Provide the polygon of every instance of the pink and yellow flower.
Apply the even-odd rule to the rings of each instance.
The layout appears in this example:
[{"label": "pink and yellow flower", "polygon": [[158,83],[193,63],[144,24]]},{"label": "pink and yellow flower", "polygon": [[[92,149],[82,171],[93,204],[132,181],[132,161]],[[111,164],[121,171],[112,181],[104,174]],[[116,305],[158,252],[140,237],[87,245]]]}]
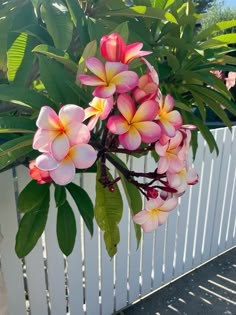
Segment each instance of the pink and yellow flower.
[{"label": "pink and yellow flower", "polygon": [[177,198],[174,198],[174,197],[164,201],[164,200],[158,197],[157,198],[148,200],[145,205],[145,209],[141,211],[134,216],[133,215],[133,220],[135,223],[140,224],[144,232],[151,232],[156,229],[159,225],[163,224],[167,219],[170,211],[172,210],[177,206],[178,202]]},{"label": "pink and yellow flower", "polygon": [[158,113],[156,119],[161,128],[163,133],[170,137],[174,137],[177,130],[181,127],[182,123],[182,118],[179,112],[175,110],[173,110],[174,106],[174,100],[172,96],[168,94],[163,101],[162,97],[159,103],[159,108]]},{"label": "pink and yellow flower", "polygon": [[119,135],[119,141],[125,148],[129,150],[133,150],[137,149],[140,145],[142,141],[146,143],[151,143],[157,141],[159,138],[161,133],[160,128],[156,123],[152,121],[155,117],[158,105],[156,101],[150,100],[143,103],[139,106],[137,111],[134,103],[132,99],[129,95],[125,94],[120,94],[117,100],[117,106],[120,112],[120,115],[112,116],[109,119],[107,125],[108,129],[114,134]]},{"label": "pink and yellow flower", "polygon": [[81,107],[72,104],[68,104],[61,108],[58,115],[56,113],[53,109],[47,106],[42,107],[40,112],[36,123],[38,127],[33,140],[33,148],[41,152],[46,152],[51,154],[58,160],[62,160],[66,155],[70,147],[76,144],[87,143],[90,139],[90,132],[87,126],[82,123],[85,116],[84,111]]},{"label": "pink and yellow flower", "polygon": [[150,51],[141,51],[143,44],[140,42],[133,43],[126,46],[124,41],[119,34],[115,33],[111,33],[113,34],[103,36],[101,39],[100,44],[100,52],[103,57],[108,61],[117,62],[121,62],[125,64],[127,64],[134,59],[143,56],[153,53]]},{"label": "pink and yellow flower", "polygon": [[133,91],[132,94],[137,103],[141,103],[149,99],[155,99],[156,96],[158,92],[158,86],[154,81],[153,83],[152,77],[148,74],[144,74],[146,75],[141,76],[139,80],[138,85]]},{"label": "pink and yellow flower", "polygon": [[86,65],[88,68],[95,76],[87,75],[83,74],[77,75],[82,84],[93,86],[97,86],[97,88],[93,91],[93,95],[100,98],[108,98],[112,96],[115,92],[120,93],[125,93],[131,90],[138,85],[138,75],[132,71],[128,71],[128,66],[119,62],[106,62],[105,65],[98,59],[94,57],[91,57],[86,60]]},{"label": "pink and yellow flower", "polygon": [[85,111],[85,120],[90,117],[91,117],[89,121],[87,127],[88,125],[89,130],[92,130],[95,126],[98,120],[99,119],[103,120],[106,119],[110,112],[113,106],[113,97],[112,97],[105,99],[94,97],[92,101],[92,102],[89,103],[90,107],[86,108]]},{"label": "pink and yellow flower", "polygon": [[158,174],[162,174],[168,171],[172,173],[177,173],[181,171],[184,166],[186,154],[186,148],[182,146],[183,137],[181,133],[182,132],[177,132],[175,136],[175,137],[169,139],[169,141],[165,144],[164,145],[159,142],[156,142],[155,147],[155,149],[157,153],[160,157],[158,164],[157,172]]},{"label": "pink and yellow flower", "polygon": [[170,186],[172,188],[176,189],[177,193],[183,193],[186,189],[188,184],[189,185],[193,185],[197,183],[198,181],[198,175],[196,171],[192,168],[184,167],[177,173],[175,173],[167,172],[167,179]]},{"label": "pink and yellow flower", "polygon": [[97,157],[97,153],[92,146],[88,144],[82,143],[83,144],[78,144],[70,147],[67,151],[62,153],[63,158],[59,160],[52,155],[45,153],[41,155],[36,158],[36,165],[40,170],[48,172],[52,180],[59,185],[65,185],[69,183],[74,179],[76,172],[76,168],[80,169],[84,169],[88,168],[93,165]]},{"label": "pink and yellow flower", "polygon": [[228,90],[235,86],[236,82],[236,72],[231,71],[228,73],[228,77],[226,79],[225,77],[226,85],[226,86]]}]

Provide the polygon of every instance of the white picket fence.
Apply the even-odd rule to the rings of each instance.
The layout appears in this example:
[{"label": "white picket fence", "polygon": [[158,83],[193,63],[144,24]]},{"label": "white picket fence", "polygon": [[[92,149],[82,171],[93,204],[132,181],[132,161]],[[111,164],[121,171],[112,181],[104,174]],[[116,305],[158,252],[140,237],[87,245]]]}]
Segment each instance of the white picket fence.
[{"label": "white picket fence", "polygon": [[[29,180],[26,169],[21,167],[0,174],[0,220],[1,230],[4,237],[2,245],[1,262],[7,290],[9,315],[23,315],[27,314],[36,315],[63,315],[67,314],[76,315],[110,315],[123,308],[145,295],[203,263],[236,244],[236,126],[232,132],[224,128],[215,130],[214,134],[220,150],[219,156],[210,154],[208,147],[200,135],[199,138],[199,147],[194,165],[200,176],[199,184],[189,188],[181,200],[177,209],[171,212],[167,223],[160,227],[153,233],[145,234],[139,249],[137,251],[135,236],[126,201],[124,201],[124,213],[120,225],[121,241],[118,247],[118,254],[111,260],[106,253],[102,239],[102,233],[96,228],[92,239],[82,223],[78,212],[76,216],[78,231],[76,243],[73,253],[66,259],[61,253],[58,247],[56,237],[56,208],[52,202],[43,242],[39,242],[34,250],[24,259],[24,263],[16,257],[14,250],[15,236],[17,229],[16,200],[17,194]],[[89,193],[94,200],[94,177],[90,174],[78,179]],[[134,159],[130,162],[133,169],[152,169],[155,165],[153,161],[146,161],[142,159]]]}]

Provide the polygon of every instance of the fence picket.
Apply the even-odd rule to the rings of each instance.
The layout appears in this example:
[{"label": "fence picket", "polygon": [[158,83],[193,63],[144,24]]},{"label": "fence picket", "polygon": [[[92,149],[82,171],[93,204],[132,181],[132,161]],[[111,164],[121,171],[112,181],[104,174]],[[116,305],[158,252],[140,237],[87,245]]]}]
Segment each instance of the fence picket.
[{"label": "fence picket", "polygon": [[2,243],[1,260],[2,269],[5,280],[7,290],[9,314],[14,315],[22,314],[26,314],[26,309],[25,292],[23,283],[22,264],[21,260],[17,257],[14,250],[15,246],[15,235],[18,228],[16,213],[15,195],[13,178],[11,169],[0,174],[1,189],[0,190],[0,220],[1,230],[3,237]]},{"label": "fence picket", "polygon": [[[45,230],[46,252],[46,258],[47,274],[49,290],[50,303],[51,315],[65,315],[67,310],[66,296],[65,275],[65,267],[66,269],[64,258],[59,248],[57,240],[56,231],[56,227],[57,209],[53,199],[50,206],[48,218]],[[53,193],[53,190],[50,191]]]}]

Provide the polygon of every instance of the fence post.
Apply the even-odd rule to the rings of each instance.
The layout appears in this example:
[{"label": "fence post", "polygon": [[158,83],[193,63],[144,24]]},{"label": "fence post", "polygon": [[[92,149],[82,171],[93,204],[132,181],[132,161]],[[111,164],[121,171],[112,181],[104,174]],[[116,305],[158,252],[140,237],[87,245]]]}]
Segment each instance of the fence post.
[{"label": "fence post", "polygon": [[7,315],[9,314],[7,308],[7,295],[6,288],[3,276],[3,273],[1,269],[1,244],[3,237],[2,233],[1,232],[1,224],[0,226],[0,314],[3,315]]}]

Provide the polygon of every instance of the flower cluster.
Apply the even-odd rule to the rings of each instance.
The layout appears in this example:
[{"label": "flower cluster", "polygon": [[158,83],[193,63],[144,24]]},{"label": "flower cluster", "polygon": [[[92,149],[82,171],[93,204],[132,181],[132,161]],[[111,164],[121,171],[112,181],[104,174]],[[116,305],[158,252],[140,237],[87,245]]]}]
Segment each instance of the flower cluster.
[{"label": "flower cluster", "polygon": [[[145,196],[147,200],[144,209],[133,217],[134,222],[141,225],[145,232],[151,231],[166,220],[169,212],[177,206],[178,198],[186,189],[187,185],[195,184],[198,180],[198,175],[188,162],[188,156],[191,137],[191,130],[195,126],[183,125],[181,114],[174,107],[174,98],[170,95],[163,96],[159,88],[159,76],[153,67],[144,57],[152,52],[142,50],[142,43],[125,44],[119,34],[113,33],[102,38],[100,44],[100,52],[104,61],[95,57],[89,57],[85,62],[87,67],[91,74],[79,74],[78,78],[82,84],[95,87],[92,93],[93,98],[85,109],[75,105],[69,104],[62,106],[58,114],[51,108],[47,106],[42,107],[37,122],[38,129],[34,136],[33,147],[41,153],[30,166],[30,175],[41,184],[45,182],[52,181],[60,185],[65,185],[71,182],[75,175],[76,168],[85,169],[93,165],[97,161],[101,163],[101,176],[100,181],[102,185],[112,191],[114,182],[119,181],[119,177],[112,182],[107,173],[106,162],[107,160],[117,168],[119,172]],[[112,157],[112,153],[130,154],[135,153],[146,154],[150,151],[155,151],[159,159],[156,169],[148,173],[142,173],[129,170]],[[129,70],[130,61],[139,58],[146,68],[146,73],[140,76],[134,71]]]}]

